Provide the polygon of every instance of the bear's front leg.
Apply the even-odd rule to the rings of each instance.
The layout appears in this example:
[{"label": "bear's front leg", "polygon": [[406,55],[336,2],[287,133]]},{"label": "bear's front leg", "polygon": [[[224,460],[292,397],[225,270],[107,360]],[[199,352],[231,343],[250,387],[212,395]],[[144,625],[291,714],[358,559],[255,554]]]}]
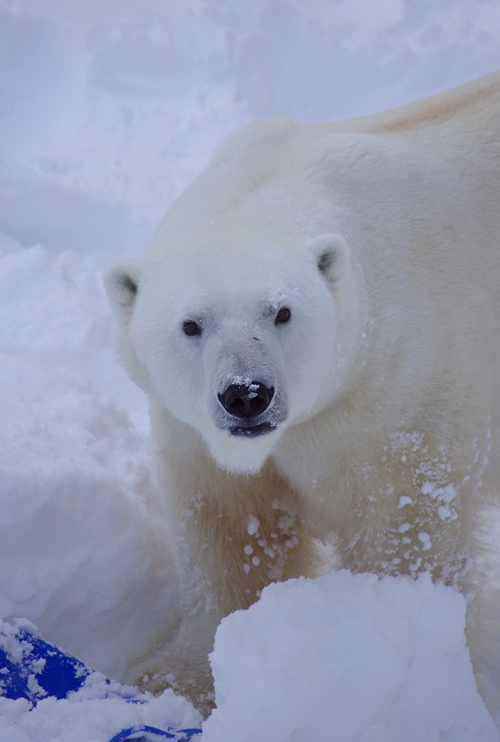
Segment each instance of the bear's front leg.
[{"label": "bear's front leg", "polygon": [[300,499],[269,460],[257,475],[234,475],[219,467],[213,460],[198,433],[175,420],[161,407],[152,407],[153,434],[161,450],[158,457],[159,482],[176,553],[181,595],[181,615],[175,632],[171,631],[152,644],[148,657],[135,665],[136,679],[143,687],[158,693],[169,685],[187,696],[206,714],[213,704],[213,684],[208,657],[213,648],[214,635],[219,621],[234,610],[247,608],[260,597],[262,589],[269,583],[314,573],[316,548],[304,522]]}]

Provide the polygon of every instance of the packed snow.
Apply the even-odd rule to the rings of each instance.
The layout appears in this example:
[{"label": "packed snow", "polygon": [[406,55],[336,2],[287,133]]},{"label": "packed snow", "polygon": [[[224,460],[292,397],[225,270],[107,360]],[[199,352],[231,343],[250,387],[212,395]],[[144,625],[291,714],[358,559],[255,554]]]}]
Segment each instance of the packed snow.
[{"label": "packed snow", "polygon": [[496,740],[500,737],[476,690],[464,637],[465,600],[451,589],[433,585],[427,574],[415,581],[386,577],[381,580],[368,574],[354,576],[343,569],[309,581],[304,578],[265,588],[261,600],[246,612],[238,611],[223,621],[217,633],[212,661],[218,707],[203,726],[202,742],[252,742],[261,738],[274,742],[369,742],[422,742]]},{"label": "packed snow", "polygon": [[[500,7],[495,0],[219,0],[0,0],[0,619],[28,618],[44,637],[116,681],[122,681],[128,660],[159,630],[175,620],[178,596],[174,562],[156,483],[146,400],[116,361],[109,334],[110,314],[101,279],[102,269],[118,257],[139,255],[165,210],[207,163],[216,144],[237,126],[261,115],[287,115],[311,123],[366,114],[430,95],[500,68]],[[465,600],[450,589],[422,579],[415,581],[339,573],[269,587],[250,611],[233,614],[221,623],[212,657],[218,707],[202,727],[205,742],[412,741],[489,742],[500,737],[477,692],[464,639]],[[169,691],[138,709],[94,691],[93,695],[65,701],[46,697],[31,711],[28,701],[0,698],[0,740],[12,742],[105,742],[139,713],[165,726],[199,723],[196,712]]]}]

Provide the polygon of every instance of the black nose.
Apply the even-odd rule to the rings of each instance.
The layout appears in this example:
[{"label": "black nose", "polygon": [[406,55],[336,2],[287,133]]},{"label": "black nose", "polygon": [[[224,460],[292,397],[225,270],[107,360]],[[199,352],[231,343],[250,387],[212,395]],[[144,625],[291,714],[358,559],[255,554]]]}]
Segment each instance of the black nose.
[{"label": "black nose", "polygon": [[251,382],[245,385],[235,384],[230,385],[222,394],[218,394],[218,399],[227,412],[233,416],[238,418],[245,419],[256,417],[266,410],[272,400],[274,393],[274,388],[268,388],[263,384],[256,382]]}]

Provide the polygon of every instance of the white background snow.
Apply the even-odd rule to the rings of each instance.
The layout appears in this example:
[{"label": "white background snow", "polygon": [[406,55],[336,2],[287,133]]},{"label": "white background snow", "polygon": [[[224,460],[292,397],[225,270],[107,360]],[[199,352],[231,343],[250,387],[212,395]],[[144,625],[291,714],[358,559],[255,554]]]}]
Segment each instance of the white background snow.
[{"label": "white background snow", "polygon": [[[102,268],[118,257],[139,255],[165,210],[206,164],[216,144],[237,126],[255,117],[282,114],[310,123],[366,114],[430,95],[500,68],[500,4],[493,0],[0,0],[0,618],[28,617],[47,638],[114,679],[120,680],[128,657],[176,613],[177,585],[154,477],[154,449],[149,439],[146,401],[115,361],[109,338],[110,314],[101,283]],[[270,587],[251,610],[225,619],[218,634],[213,661],[219,707],[204,725],[203,742],[405,742],[500,740],[475,688],[463,634],[465,604],[461,596],[427,581],[382,580],[340,573]],[[46,699],[29,714],[25,703],[0,699],[0,740],[12,742],[103,742],[127,723],[126,713],[114,703],[97,698],[73,703]],[[153,703],[148,723],[194,725],[197,715],[168,693]]]}]

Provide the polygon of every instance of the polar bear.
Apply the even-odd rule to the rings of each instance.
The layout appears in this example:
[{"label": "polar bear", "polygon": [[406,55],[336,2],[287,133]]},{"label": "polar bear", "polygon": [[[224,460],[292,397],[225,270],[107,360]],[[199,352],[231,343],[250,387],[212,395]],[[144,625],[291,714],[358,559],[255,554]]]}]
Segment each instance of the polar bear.
[{"label": "polar bear", "polygon": [[131,378],[149,395],[153,435],[159,448],[159,479],[176,546],[184,613],[131,668],[129,677],[156,691],[171,683],[206,711],[211,703],[211,678],[207,658],[218,622],[231,611],[251,605],[269,582],[318,573],[322,566],[320,543],[328,544],[336,566],[383,575],[432,573],[433,578],[459,587],[470,599],[468,633],[476,677],[490,708],[500,707],[495,685],[494,622],[495,587],[485,585],[481,525],[499,504],[500,140],[500,74],[494,74],[441,95],[370,117],[324,125],[303,125],[282,117],[258,121],[242,127],[219,147],[210,165],[172,206],[140,260],[119,260],[104,277],[115,315],[115,335]]}]

